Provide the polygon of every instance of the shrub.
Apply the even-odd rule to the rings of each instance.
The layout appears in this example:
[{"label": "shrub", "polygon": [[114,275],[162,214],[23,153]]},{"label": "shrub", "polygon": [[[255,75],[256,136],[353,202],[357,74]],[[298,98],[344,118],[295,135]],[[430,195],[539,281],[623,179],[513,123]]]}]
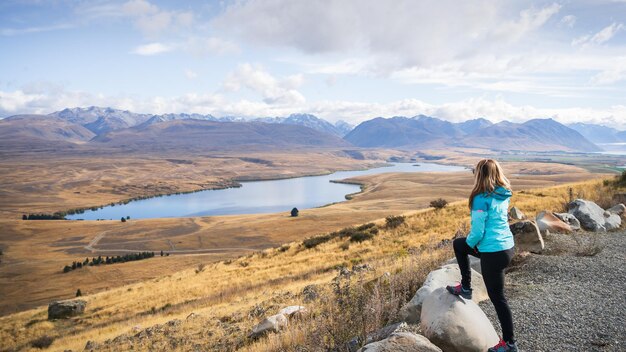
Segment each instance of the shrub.
[{"label": "shrub", "polygon": [[303,244],[305,248],[310,249],[315,247],[323,243],[330,241],[333,238],[329,235],[320,235],[322,236],[317,236],[308,238],[303,241]]},{"label": "shrub", "polygon": [[442,209],[448,205],[448,203],[445,199],[441,198],[440,198],[430,202],[430,206],[436,209]]},{"label": "shrub", "polygon": [[279,247],[278,251],[281,252],[285,252],[289,250],[290,248],[290,246],[288,245],[281,245],[283,246]]},{"label": "shrub", "polygon": [[299,215],[299,211],[298,209],[294,207],[291,211],[291,216],[293,217],[297,217]]},{"label": "shrub", "polygon": [[25,213],[22,217],[22,220],[28,220],[28,217]]},{"label": "shrub", "polygon": [[76,297],[81,297],[82,295],[82,293],[80,289],[81,288],[77,289],[76,293]]},{"label": "shrub", "polygon": [[396,228],[401,225],[405,222],[405,216],[390,216],[386,217],[386,228],[391,229]]},{"label": "shrub", "polygon": [[373,238],[374,236],[375,235],[369,232],[358,232],[350,236],[350,241],[353,242],[359,242],[359,243]]},{"label": "shrub", "polygon": [[200,265],[199,263],[197,269],[195,269],[195,273],[197,274],[204,271],[205,267],[205,264],[201,263]]},{"label": "shrub", "polygon": [[30,342],[32,347],[42,349],[47,348],[53,343],[54,339],[54,338],[47,335],[44,335]]},{"label": "shrub", "polygon": [[345,242],[341,244],[339,248],[344,251],[348,250],[350,246],[350,243],[349,242]]},{"label": "shrub", "polygon": [[121,222],[126,222],[127,221],[125,217],[121,217]]}]

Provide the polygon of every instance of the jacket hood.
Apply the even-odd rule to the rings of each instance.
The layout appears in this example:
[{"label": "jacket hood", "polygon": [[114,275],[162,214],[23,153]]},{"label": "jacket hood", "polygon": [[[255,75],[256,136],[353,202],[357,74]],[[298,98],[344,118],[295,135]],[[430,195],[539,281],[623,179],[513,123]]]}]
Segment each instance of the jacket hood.
[{"label": "jacket hood", "polygon": [[501,186],[499,186],[489,195],[499,200],[504,200],[511,197],[513,193],[509,190]]}]

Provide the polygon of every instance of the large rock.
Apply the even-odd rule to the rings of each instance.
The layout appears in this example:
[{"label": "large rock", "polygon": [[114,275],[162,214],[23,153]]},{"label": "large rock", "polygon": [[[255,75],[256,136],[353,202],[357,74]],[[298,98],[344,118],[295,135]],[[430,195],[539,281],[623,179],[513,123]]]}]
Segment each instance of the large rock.
[{"label": "large rock", "polygon": [[450,294],[443,288],[439,288],[427,296],[423,304],[420,324],[425,337],[444,351],[449,352],[483,352],[498,343],[499,337],[488,318],[476,303]]},{"label": "large rock", "polygon": [[581,226],[579,221],[574,215],[567,213],[554,213],[554,215],[562,221],[568,224],[572,230],[580,230]]},{"label": "large rock", "polygon": [[[480,258],[475,257],[471,255],[469,255],[470,265],[470,267],[480,274],[482,274],[481,263]],[[452,258],[445,263],[444,265],[446,265],[457,264],[457,260],[456,257]]]},{"label": "large rock", "polygon": [[[402,319],[408,323],[417,324],[420,320],[422,306],[425,299],[434,291],[440,288],[457,283],[461,280],[461,275],[457,264],[445,265],[439,269],[432,271],[427,277],[422,287],[418,290],[414,296],[402,309],[400,313]],[[472,277],[472,287],[473,291],[472,300],[477,303],[484,300],[488,299],[487,291],[481,274],[470,268]]]},{"label": "large rock", "polygon": [[357,352],[443,352],[440,348],[431,343],[426,337],[409,332],[398,332],[393,334],[388,338],[377,342],[371,343],[362,348]]},{"label": "large rock", "polygon": [[580,222],[583,229],[596,232],[602,232],[618,228],[621,224],[621,218],[619,215],[606,211],[593,202],[581,199],[577,199],[569,204],[569,213],[575,216]]},{"label": "large rock", "polygon": [[516,207],[512,207],[509,212],[509,218],[513,220],[524,220],[526,219],[526,215],[518,208]]},{"label": "large rock", "polygon": [[541,253],[545,247],[544,244],[543,238],[536,223],[533,221],[519,221],[521,222],[514,223],[510,225],[510,229],[513,234],[516,248],[520,251],[527,251],[535,253]]},{"label": "large rock", "polygon": [[542,235],[545,235],[546,230],[552,233],[571,233],[572,229],[569,225],[563,221],[550,211],[545,210],[539,213],[536,218],[536,222],[539,229]]},{"label": "large rock", "polygon": [[64,319],[82,314],[84,312],[87,302],[83,300],[77,299],[76,300],[72,300],[56,301],[49,304],[48,309],[48,319]]},{"label": "large rock", "polygon": [[625,205],[620,203],[606,210],[609,212],[613,214],[619,215],[619,216],[623,215],[626,211],[626,207]]},{"label": "large rock", "polygon": [[252,332],[249,335],[249,337],[254,339],[263,335],[270,332],[279,332],[288,325],[288,319],[282,314],[277,314],[266,318],[253,328]]},{"label": "large rock", "polygon": [[279,311],[278,314],[282,314],[283,315],[289,319],[301,317],[307,314],[308,313],[307,309],[303,306],[287,306]]}]

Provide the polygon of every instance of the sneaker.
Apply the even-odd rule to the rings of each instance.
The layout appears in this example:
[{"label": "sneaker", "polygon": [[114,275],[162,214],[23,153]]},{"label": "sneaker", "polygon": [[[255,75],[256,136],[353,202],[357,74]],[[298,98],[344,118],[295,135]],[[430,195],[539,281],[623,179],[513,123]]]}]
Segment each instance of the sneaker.
[{"label": "sneaker", "polygon": [[460,296],[466,299],[472,299],[472,289],[467,289],[463,288],[461,284],[459,284],[455,286],[446,286],[446,289],[452,294],[458,296]]},{"label": "sneaker", "polygon": [[516,343],[508,343],[501,339],[499,343],[495,346],[491,348],[489,348],[487,352],[518,352],[518,349]]}]

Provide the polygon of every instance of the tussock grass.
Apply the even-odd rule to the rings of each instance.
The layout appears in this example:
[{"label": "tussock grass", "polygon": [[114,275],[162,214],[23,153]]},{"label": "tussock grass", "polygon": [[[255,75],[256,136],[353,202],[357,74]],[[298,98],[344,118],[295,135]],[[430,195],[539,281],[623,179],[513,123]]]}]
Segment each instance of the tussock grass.
[{"label": "tussock grass", "polygon": [[[183,320],[180,329],[167,335],[156,334],[134,350],[148,350],[161,346],[169,346],[175,340],[179,349],[190,350],[199,345],[201,349],[265,351],[340,349],[355,336],[363,340],[368,333],[397,320],[399,309],[420,286],[428,272],[453,255],[446,240],[469,230],[469,212],[465,201],[458,201],[438,210],[427,209],[405,214],[403,226],[387,227],[384,219],[354,229],[362,232],[377,229],[377,233],[365,241],[349,241],[350,235],[334,235],[326,241],[309,248],[301,242],[288,243],[278,248],[261,251],[232,260],[208,264],[200,271],[195,267],[167,276],[82,297],[88,302],[85,315],[68,320],[51,322],[46,320],[46,306],[0,318],[0,349],[29,349],[31,341],[46,335],[54,339],[53,348],[82,350],[88,340],[99,342],[124,334],[134,335],[133,328],[143,329],[175,319]],[[604,186],[602,179],[567,185],[515,193],[511,202],[531,217],[543,209],[558,209],[569,201],[570,193],[594,200],[609,198],[616,188]],[[320,300],[305,304],[311,313],[302,321],[292,324],[285,332],[251,341],[245,337],[260,318],[250,312],[261,306],[266,315],[274,314],[283,306],[303,303],[302,289],[311,283],[320,287]],[[350,267],[358,263],[366,263],[375,269],[335,280],[338,267]],[[109,349],[120,350],[128,346],[118,341]],[[192,312],[202,315],[200,319],[184,320]]]}]

